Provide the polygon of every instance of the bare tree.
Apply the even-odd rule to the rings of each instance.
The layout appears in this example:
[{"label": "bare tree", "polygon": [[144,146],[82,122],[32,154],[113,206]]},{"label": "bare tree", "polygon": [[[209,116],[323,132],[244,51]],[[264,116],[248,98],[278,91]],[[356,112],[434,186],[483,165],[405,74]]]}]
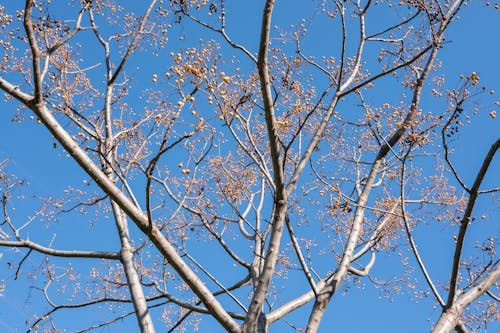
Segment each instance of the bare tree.
[{"label": "bare tree", "polygon": [[[452,151],[461,141],[456,134],[470,119],[490,98],[475,71],[447,84],[440,57],[450,26],[456,25],[459,12],[468,10],[464,1],[303,1],[292,4],[270,0],[242,5],[207,0],[151,1],[147,5],[96,0],[66,1],[26,0],[23,8],[14,8],[18,3],[0,6],[3,59],[0,63],[0,85],[11,108],[16,100],[15,120],[24,125],[32,119],[49,129],[56,151],[61,146],[87,178],[81,186],[70,186],[59,199],[57,192],[25,205],[26,218],[14,211],[29,186],[12,173],[7,159],[0,166],[3,217],[0,227],[0,253],[14,272],[0,276],[5,295],[11,285],[24,274],[49,309],[27,319],[28,331],[61,331],[58,321],[73,309],[93,311],[103,305],[110,307],[103,319],[75,331],[84,332],[119,323],[123,319],[135,315],[141,333],[197,327],[199,319],[209,316],[228,332],[268,332],[280,320],[296,331],[317,332],[332,297],[361,280],[392,292],[411,290],[419,278],[418,294],[429,295],[442,310],[431,332],[464,332],[486,326],[497,318],[499,266],[494,220],[476,227],[477,206],[491,199],[498,215],[498,185],[488,179],[500,141],[497,137],[483,159],[471,185]],[[437,224],[443,229],[442,242],[451,246],[449,270],[435,268],[434,262],[420,253],[418,231]],[[70,230],[54,232],[69,220],[86,220],[89,232],[109,218],[115,224],[93,242]],[[403,254],[401,260],[412,264],[384,266],[385,277],[371,272],[377,261],[395,251]],[[259,6],[261,28],[234,21],[252,6]],[[38,234],[38,223],[45,223],[47,235],[62,232],[75,246],[69,250],[59,246],[57,240]],[[295,324],[294,311],[307,308],[309,320]],[[483,229],[478,238],[467,240],[471,226]],[[114,239],[102,247],[98,238]]]}]

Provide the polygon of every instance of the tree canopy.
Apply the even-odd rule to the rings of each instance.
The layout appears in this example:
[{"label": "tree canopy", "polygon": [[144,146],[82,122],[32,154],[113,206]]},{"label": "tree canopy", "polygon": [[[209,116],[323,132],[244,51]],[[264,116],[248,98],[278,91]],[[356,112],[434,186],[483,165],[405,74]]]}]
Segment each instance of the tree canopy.
[{"label": "tree canopy", "polygon": [[[0,326],[13,332],[161,331],[296,332],[365,331],[413,331],[405,323],[416,323],[415,331],[470,332],[498,328],[500,261],[497,253],[499,208],[498,151],[500,144],[495,91],[498,69],[492,57],[499,4],[457,0],[359,1],[259,1],[155,0],[144,2],[101,0],[28,0],[0,4],[0,88],[5,95],[1,111],[0,178],[1,207],[0,241]],[[494,28],[472,38],[466,37],[478,25]]]}]

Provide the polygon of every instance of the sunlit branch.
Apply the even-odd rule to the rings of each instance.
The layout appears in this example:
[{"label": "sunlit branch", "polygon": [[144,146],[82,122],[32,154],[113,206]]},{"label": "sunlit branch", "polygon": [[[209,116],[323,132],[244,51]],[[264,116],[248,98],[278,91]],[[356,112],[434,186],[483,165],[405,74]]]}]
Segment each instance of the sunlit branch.
[{"label": "sunlit branch", "polygon": [[40,253],[52,256],[60,257],[77,258],[94,258],[115,260],[120,259],[120,254],[116,252],[87,251],[73,250],[60,250],[46,247],[34,242],[28,240],[14,241],[0,240],[0,246],[8,247],[21,248],[28,248],[36,251]]},{"label": "sunlit branch", "polygon": [[257,65],[259,73],[260,84],[264,108],[265,119],[272,163],[275,189],[274,208],[273,220],[271,224],[271,233],[262,271],[259,275],[256,287],[243,328],[243,332],[252,332],[257,328],[260,315],[262,308],[276,265],[281,240],[283,231],[283,227],[287,206],[287,192],[284,186],[284,172],[283,168],[284,162],[280,156],[279,149],[279,141],[276,129],[276,120],[274,106],[274,101],[272,96],[268,57],[272,13],[274,8],[275,0],[267,0],[263,10],[258,59]]},{"label": "sunlit branch", "polygon": [[[171,294],[166,292],[160,288],[157,282],[154,282],[155,288],[160,294],[162,298],[166,298],[170,302],[179,306],[185,309],[190,311],[188,312],[194,312],[204,314],[210,314],[209,310],[204,307],[200,307],[201,302],[198,302],[194,305],[175,297]],[[244,315],[229,312],[231,316],[236,319],[244,319]],[[158,296],[155,297],[158,298]]]},{"label": "sunlit branch", "polygon": [[472,288],[456,297],[451,305],[444,308],[440,318],[430,333],[445,333],[452,332],[460,323],[461,316],[464,309],[478,298],[500,279],[500,265],[497,265],[495,268],[488,272],[488,274],[476,285]]},{"label": "sunlit branch", "polygon": [[4,222],[3,220],[2,224],[6,223],[11,231],[14,235],[16,239],[16,240],[21,241],[23,240],[20,235],[20,232],[24,229],[31,225],[33,221],[41,215],[43,214],[43,209],[40,209],[36,211],[33,215],[27,218],[25,223],[18,227],[15,226],[11,220],[7,208],[8,196],[4,193],[1,201],[2,205],[2,209],[4,217]]},{"label": "sunlit branch", "polygon": [[258,204],[255,208],[255,216],[256,220],[255,227],[256,235],[260,232],[261,228],[261,213],[264,205],[265,195],[265,183],[263,178],[261,182],[261,186],[260,199]]},{"label": "sunlit branch", "polygon": [[[65,116],[66,116],[77,126],[84,132],[91,137],[97,141],[101,140],[97,127],[90,121],[70,105],[66,104],[65,106],[72,112],[63,112]],[[83,120],[90,125],[88,126],[82,123],[78,118],[84,119]],[[53,109],[57,109],[57,106],[49,101],[49,102]],[[73,116],[76,115],[77,117]]]},{"label": "sunlit branch", "polygon": [[350,230],[348,239],[344,249],[342,258],[334,274],[326,281],[326,285],[320,291],[310,315],[307,327],[311,332],[315,332],[323,315],[327,305],[332,295],[336,292],[348,271],[352,260],[352,256],[355,249],[358,238],[361,231],[362,222],[364,218],[364,207],[366,204],[379,168],[382,163],[382,157],[378,157],[371,169],[368,177],[361,193],[358,199],[359,206],[356,209],[352,225]]},{"label": "sunlit branch", "polygon": [[[360,15],[359,23],[360,25],[360,41],[357,49],[355,65],[350,75],[341,86],[339,86],[337,91],[324,116],[309,143],[291,177],[289,182],[286,187],[286,192],[289,194],[295,189],[297,182],[310,158],[311,155],[322,136],[324,130],[330,119],[341,96],[344,95],[344,90],[348,87],[358,74],[365,42],[365,30],[364,15]],[[343,10],[341,12],[343,24],[344,36],[342,50],[342,60],[345,56],[345,42],[346,34]],[[342,79],[343,66],[343,59],[342,61],[338,81],[341,85]]]},{"label": "sunlit branch", "polygon": [[43,69],[40,75],[40,80],[42,83],[48,71],[51,55],[56,51],[62,46],[69,42],[81,29],[82,31],[81,22],[83,16],[90,6],[90,3],[87,3],[80,11],[77,17],[76,22],[74,28],[59,41],[53,45],[48,47],[45,52],[44,63]]},{"label": "sunlit branch", "polygon": [[[246,55],[255,63],[257,63],[257,60],[255,56],[243,46],[240,44],[235,43],[228,35],[226,31],[226,13],[224,4],[224,0],[221,0],[221,27],[220,31],[218,31],[229,44],[232,47],[240,50]],[[216,31],[218,30],[213,30]]]},{"label": "sunlit branch", "polygon": [[268,0],[265,5],[262,23],[258,61],[257,65],[259,74],[262,96],[264,107],[265,119],[268,133],[269,145],[271,153],[271,158],[273,166],[273,171],[277,200],[284,200],[282,191],[284,179],[282,162],[280,158],[278,136],[276,128],[276,119],[274,105],[275,105],[271,90],[271,82],[269,70],[268,54],[269,48],[270,29],[272,13],[274,6],[274,0]]},{"label": "sunlit branch", "polygon": [[[354,80],[359,73],[360,66],[366,40],[365,27],[365,13],[369,6],[371,1],[367,1],[366,7],[359,15],[359,35],[360,40],[358,46],[355,57],[355,63],[350,75],[343,84],[341,79],[338,81],[340,85],[338,91],[343,92]],[[341,67],[341,71],[343,70]]]},{"label": "sunlit branch", "polygon": [[255,229],[253,234],[252,234],[246,230],[245,224],[249,224],[246,218],[248,215],[253,205],[253,202],[255,195],[253,194],[252,193],[246,208],[240,215],[238,219],[238,224],[240,231],[244,237],[250,240],[256,239],[255,238]]},{"label": "sunlit branch", "polygon": [[441,31],[444,31],[453,20],[458,13],[460,9],[464,4],[466,0],[455,0],[448,6],[448,10],[443,14],[442,15],[444,19],[443,23],[441,27]]},{"label": "sunlit branch", "polygon": [[483,190],[478,191],[478,194],[483,194],[492,193],[500,191],[500,188],[495,188],[491,189]]},{"label": "sunlit branch", "polygon": [[[150,120],[148,117],[145,117],[145,118],[138,121],[132,126],[128,128],[124,129],[122,129],[112,136],[112,141],[114,142],[118,140],[118,138],[122,137],[129,133],[131,133],[138,129],[139,128],[145,123]],[[172,119],[173,122],[176,119]]]},{"label": "sunlit branch", "polygon": [[[32,187],[16,186],[18,177],[5,173],[0,161],[0,246],[16,284],[33,281],[34,302],[46,304],[45,315],[30,318],[31,330],[65,330],[61,321],[73,312],[89,312],[108,306],[116,310],[80,327],[78,332],[118,328],[138,317],[142,333],[141,318],[155,307],[153,321],[166,324],[166,331],[184,330],[205,320],[230,333],[268,333],[276,326],[315,333],[329,314],[328,304],[353,281],[380,284],[385,292],[396,292],[422,270],[424,285],[443,308],[434,332],[464,332],[490,322],[492,300],[498,300],[498,269],[492,225],[484,222],[487,240],[470,249],[472,256],[463,261],[470,230],[465,228],[476,219],[494,219],[495,209],[473,218],[481,194],[492,193],[493,202],[500,188],[484,181],[475,190],[476,207],[464,212],[472,200],[472,190],[464,184],[461,162],[453,157],[451,144],[441,137],[461,123],[447,116],[458,111],[454,107],[476,95],[468,92],[472,84],[484,99],[492,98],[473,73],[460,90],[447,90],[448,74],[435,55],[445,45],[444,33],[465,0],[420,0],[380,7],[370,0],[326,0],[288,10],[289,3],[263,0],[260,18],[253,15],[253,2],[238,7],[228,1],[150,0],[141,5],[85,0],[60,9],[43,0],[24,0],[19,8],[0,8],[0,21],[5,20],[4,58],[0,57],[0,90],[4,92],[6,107],[28,132],[8,136],[14,141],[46,138],[59,156],[84,173],[84,181],[66,188],[62,197],[49,197],[36,209],[39,191],[55,191],[62,175],[49,185],[37,176]],[[456,222],[455,256],[450,258],[448,303],[426,269],[416,233],[429,216],[435,220]],[[67,250],[56,249],[55,236],[86,242],[74,227],[57,224],[61,214],[110,217],[111,208],[116,226],[115,237],[108,242],[121,248],[115,254],[77,244]],[[420,269],[405,266],[389,281],[377,280],[371,271],[384,252],[412,250]],[[34,243],[29,236],[38,230],[40,223],[56,232],[50,242]],[[427,99],[452,104],[448,109],[427,113]],[[330,263],[318,274],[316,257],[328,253]],[[225,270],[232,268],[238,282],[231,287]],[[12,293],[8,280],[0,282],[0,293]],[[104,299],[81,310],[74,302],[85,303]],[[307,318],[301,329],[290,322]],[[244,46],[250,41],[258,46],[252,51]],[[466,189],[457,193],[453,182]],[[32,258],[44,258],[37,266]]]},{"label": "sunlit branch", "polygon": [[335,95],[318,127],[314,133],[311,139],[291,177],[286,188],[287,193],[291,193],[295,189],[297,182],[300,177],[312,154],[315,148],[322,136],[323,132],[331,117],[339,100],[338,94]]},{"label": "sunlit branch", "polygon": [[[110,170],[120,180],[122,185],[125,189],[130,199],[138,209],[140,206],[131,188],[122,171],[118,168],[120,168],[119,164],[118,167],[111,157],[113,156],[106,156],[101,150],[87,149],[93,151],[101,158],[103,166],[105,170]],[[116,146],[114,147],[110,147],[110,154],[113,154],[112,150],[117,148]],[[108,143],[114,141],[112,140],[106,139]],[[99,138],[99,142],[103,141]]]},{"label": "sunlit branch", "polygon": [[[153,176],[152,179],[159,183],[166,192],[169,197],[179,206],[193,214],[197,216],[202,216],[202,212],[186,204],[186,201],[188,193],[186,192],[181,199],[179,198],[175,195],[170,187],[167,183],[167,179],[161,179],[157,177]],[[176,213],[172,216],[175,217]]]},{"label": "sunlit branch", "polygon": [[460,321],[455,328],[455,329],[457,332],[458,333],[469,333],[469,331],[465,325],[462,321]]},{"label": "sunlit branch", "polygon": [[[288,314],[300,308],[304,305],[308,303],[316,297],[312,290],[286,303],[269,313],[268,313],[266,317],[269,323],[272,323],[282,318]],[[320,280],[316,285],[316,290],[321,290],[326,284],[325,280]]]},{"label": "sunlit branch", "polygon": [[[169,196],[176,202],[178,206],[177,210],[182,207],[197,216],[201,221],[203,225],[218,242],[230,257],[238,263],[246,268],[250,268],[250,265],[234,252],[228,245],[224,240],[220,234],[213,228],[210,221],[206,221],[208,220],[201,210],[196,209],[185,204],[187,193],[180,199],[175,196],[165,181],[159,179],[150,175],[151,179],[156,181],[163,185]],[[169,218],[172,219],[177,214],[175,213]],[[193,173],[193,180],[194,180],[196,169]]]},{"label": "sunlit branch", "polygon": [[[386,215],[385,216],[372,233],[369,239],[366,241],[364,246],[352,255],[351,263],[361,257],[370,250],[372,250],[380,239],[382,231],[385,227],[388,222],[396,216],[400,217],[399,214],[395,214],[396,208],[397,210],[398,203],[395,203],[390,211],[381,212]],[[369,207],[364,207],[367,209],[372,209]]]},{"label": "sunlit branch", "polygon": [[[331,191],[337,194],[342,198],[349,202],[354,208],[360,206],[357,200],[345,194],[340,191],[331,183],[324,178],[316,169],[313,164],[311,159],[310,164],[311,170],[319,181],[324,185],[328,187]],[[396,205],[389,210],[382,209],[377,207],[365,205],[363,208],[370,211],[382,213],[383,215],[387,215],[377,228],[377,230],[381,229],[386,224],[388,219],[392,216],[400,217],[400,214],[395,212]],[[358,180],[356,181],[350,180],[348,181],[355,182],[358,187],[362,183],[367,179]],[[378,183],[374,183],[374,188],[378,184],[383,180],[379,179]],[[381,171],[385,173],[385,170],[390,168],[385,168]],[[349,179],[344,179],[342,180],[346,181]],[[359,190],[358,197],[361,192]],[[373,234],[372,237],[376,237]],[[366,252],[367,249],[363,250]]]},{"label": "sunlit branch", "polygon": [[23,104],[28,105],[34,98],[33,96],[26,93],[20,90],[20,88],[16,85],[14,85],[0,76],[0,88],[11,96],[12,96]]},{"label": "sunlit branch", "polygon": [[[300,123],[297,129],[295,134],[292,137],[292,138],[286,146],[284,151],[288,151],[297,138],[301,136],[303,133],[303,129],[306,125],[311,116],[316,112],[321,105],[323,101],[328,95],[329,94],[331,89],[334,87],[335,83],[334,84],[330,84],[328,88],[324,90],[322,94],[317,101],[313,108],[308,112],[304,118]],[[301,151],[299,150],[298,152],[300,157],[300,155]]]},{"label": "sunlit branch", "polygon": [[352,267],[352,265],[349,266],[348,271],[352,274],[363,277],[368,275],[376,260],[376,253],[375,251],[371,251],[371,254],[369,262],[361,269],[359,269]]},{"label": "sunlit branch", "polygon": [[[245,130],[248,139],[254,151],[257,156],[257,158],[254,157],[253,154],[248,153],[248,154],[256,164],[261,171],[264,175],[268,183],[274,191],[275,187],[270,171],[269,170],[263,154],[258,148],[256,144],[253,136],[250,129],[250,122],[245,123]],[[235,138],[241,146],[242,144],[241,140],[239,140],[239,137],[235,136]],[[231,132],[235,134],[231,125],[230,128]],[[242,149],[246,150],[246,147],[242,148]]]},{"label": "sunlit branch", "polygon": [[[229,315],[215,298],[204,284],[188,266],[176,251],[172,244],[168,241],[158,228],[154,227],[148,231],[148,220],[146,215],[121,191],[116,186],[88,156],[59,123],[45,106],[46,105],[33,104],[28,100],[24,100],[25,104],[30,107],[66,150],[92,178],[102,190],[108,194],[113,201],[117,202],[120,206],[142,231],[146,233],[153,243],[200,298],[225,328],[231,332],[239,332],[239,326]],[[15,94],[20,97],[25,95]],[[4,83],[0,79],[0,84]]]},{"label": "sunlit branch", "polygon": [[[135,314],[135,311],[131,311],[121,315],[109,320],[95,324],[92,325],[86,328],[79,330],[71,332],[73,333],[83,333],[95,330],[115,323],[122,321],[126,318]],[[34,328],[33,324],[31,329],[35,329]],[[167,303],[161,303],[161,305],[165,304]]]},{"label": "sunlit branch", "polygon": [[347,30],[347,28],[345,16],[345,5],[340,3],[339,1],[336,1],[335,4],[340,14],[341,18],[342,38],[341,47],[340,64],[338,72],[338,77],[336,81],[338,84],[337,90],[339,90],[343,77],[345,67],[346,57]]},{"label": "sunlit branch", "polygon": [[123,211],[117,203],[113,201],[111,201],[112,208],[116,227],[120,238],[121,247],[120,252],[120,261],[121,261],[127,282],[127,286],[130,293],[138,324],[142,333],[154,333],[155,330],[152,318],[147,305],[147,301],[143,290],[138,272],[134,260],[134,249],[132,245],[128,228],[128,224],[126,216]]},{"label": "sunlit branch", "polygon": [[383,142],[383,146],[384,146],[388,147],[390,151],[394,156],[396,159],[400,160],[402,159],[398,154],[393,148],[393,145],[389,144],[389,143],[385,138],[384,136],[380,136],[381,141]]}]

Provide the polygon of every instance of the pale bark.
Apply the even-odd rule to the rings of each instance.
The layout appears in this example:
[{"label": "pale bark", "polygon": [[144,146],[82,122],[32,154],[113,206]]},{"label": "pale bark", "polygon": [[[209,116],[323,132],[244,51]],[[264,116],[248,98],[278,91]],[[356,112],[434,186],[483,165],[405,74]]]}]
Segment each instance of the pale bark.
[{"label": "pale bark", "polygon": [[444,310],[439,319],[431,331],[431,333],[447,333],[451,332],[459,325],[463,311],[468,306],[479,297],[485,293],[492,285],[496,284],[500,277],[500,266],[497,266],[494,270],[490,271],[479,283],[465,293],[456,298],[452,305]]},{"label": "pale bark", "polygon": [[[121,244],[120,253],[97,251],[68,251],[49,248],[27,240],[0,241],[0,246],[25,247],[51,256],[112,259],[121,261],[131,297],[125,301],[132,303],[142,332],[153,333],[155,328],[147,304],[154,299],[145,297],[133,242],[128,231],[129,217],[145,236],[147,242],[151,241],[178,276],[200,300],[194,305],[171,294],[154,280],[157,296],[189,311],[174,326],[173,330],[193,311],[214,317],[229,332],[266,333],[270,325],[311,301],[315,300],[307,325],[307,333],[317,332],[330,300],[349,274],[366,276],[374,265],[382,230],[388,218],[381,223],[379,219],[365,228],[366,221],[375,190],[385,179],[381,175],[395,166],[385,167],[387,158],[392,154],[401,162],[404,179],[404,162],[395,150],[419,112],[420,96],[427,77],[433,66],[447,27],[462,4],[461,0],[446,4],[446,14],[440,6],[432,12],[424,5],[416,9],[413,16],[379,33],[366,36],[364,17],[372,1],[352,3],[359,22],[359,43],[351,58],[347,51],[352,45],[347,33],[347,6],[338,1],[335,15],[339,15],[343,26],[340,65],[321,67],[297,48],[302,60],[322,71],[330,81],[315,106],[300,114],[300,125],[288,143],[290,132],[280,133],[281,110],[281,99],[294,94],[283,96],[271,51],[271,25],[275,0],[266,0],[262,16],[258,57],[230,38],[226,30],[224,2],[210,10],[210,14],[217,12],[217,27],[198,19],[188,11],[192,8],[185,1],[171,2],[171,7],[180,6],[174,15],[182,15],[220,35],[230,46],[243,52],[257,67],[260,83],[260,92],[251,91],[253,107],[263,110],[265,126],[258,134],[267,133],[267,137],[254,139],[250,119],[224,120],[236,146],[253,161],[262,180],[259,207],[254,207],[254,198],[260,193],[254,188],[250,189],[246,209],[227,200],[230,207],[238,217],[236,222],[242,239],[253,246],[253,259],[238,255],[232,245],[214,222],[218,216],[216,211],[214,218],[186,198],[190,194],[178,195],[168,183],[171,178],[160,179],[160,165],[156,166],[162,155],[178,144],[198,135],[195,131],[186,133],[169,146],[170,135],[163,138],[156,156],[152,157],[149,147],[163,129],[157,122],[145,140],[145,148],[137,150],[137,159],[120,169],[117,147],[126,147],[127,141],[121,141],[121,133],[112,133],[116,115],[111,112],[115,96],[113,90],[122,76],[127,61],[141,38],[150,14],[157,0],[152,1],[137,30],[126,37],[129,43],[116,65],[112,65],[108,40],[104,39],[94,19],[91,1],[81,9],[73,31],[68,31],[59,43],[45,49],[39,48],[31,17],[34,0],[26,0],[24,23],[32,59],[32,79],[33,95],[27,94],[0,76],[0,88],[33,111],[54,137],[110,199]],[[373,130],[374,142],[379,145],[367,169],[356,159],[357,174],[347,180],[355,184],[354,197],[336,189],[337,175],[325,181],[335,192],[350,200],[355,209],[348,222],[340,221],[346,231],[341,237],[342,249],[335,247],[332,251],[339,254],[340,262],[329,269],[335,273],[322,277],[318,276],[301,251],[301,234],[295,234],[289,212],[302,176],[316,151],[323,149],[323,142],[332,143],[334,139],[324,139],[338,105],[349,95],[358,94],[363,99],[361,90],[378,79],[408,67],[415,75],[415,82],[406,81],[414,93],[405,118],[399,119],[388,128]],[[92,136],[99,148],[96,155],[88,154],[57,120],[49,99],[44,98],[44,77],[50,65],[51,53],[71,39],[80,29],[81,18],[84,12],[89,13],[91,27],[105,51],[106,73],[103,110]],[[182,210],[202,223],[208,233],[236,263],[247,269],[254,291],[248,308],[214,275],[188,253],[186,247],[181,248],[166,235],[170,223],[159,226],[153,217],[157,184],[164,185],[168,196],[179,206],[168,222],[174,221]],[[493,268],[464,295],[458,285],[462,248],[475,200],[480,193],[479,186],[494,155],[500,144],[500,140],[494,144],[470,192],[457,175],[457,180],[469,193],[469,201],[460,227],[453,264],[447,305],[440,296],[417,251],[405,213],[404,180],[399,201],[410,244],[427,281],[444,310],[433,332],[466,331],[461,318],[464,310],[498,280],[499,268]],[[311,290],[287,303],[275,302],[270,313],[264,313],[279,258],[285,223],[298,261]],[[363,58],[365,41],[396,43],[401,40],[401,49],[392,62],[384,64],[379,74],[370,74]],[[429,31],[420,31],[429,41],[419,41],[407,49],[402,43],[407,40],[382,37],[417,17],[429,15]],[[127,182],[125,170],[143,170],[147,179],[144,209],[140,206]],[[243,314],[227,311],[215,297],[224,293],[243,309]],[[373,254],[362,270],[353,263],[369,251]],[[221,292],[213,292],[204,283],[213,283],[221,288]],[[148,113],[142,120],[145,124],[156,116]],[[205,177],[191,171],[192,181]],[[267,220],[260,214],[272,210],[271,216]],[[105,123],[105,133],[99,133],[101,121]],[[238,116],[244,115],[237,105],[234,111]],[[178,91],[184,99],[183,88],[178,83]],[[264,196],[273,198],[265,207]],[[261,221],[266,221],[265,231],[261,232]],[[366,229],[373,231],[370,237],[363,234]],[[394,214],[384,209],[377,212],[383,214]],[[65,115],[78,124],[74,115]],[[202,281],[203,273],[208,276],[207,282]],[[204,90],[203,83],[195,89]],[[364,153],[361,143],[358,152]],[[83,132],[91,133],[81,125]]]},{"label": "pale bark", "polygon": [[35,242],[28,240],[11,241],[5,240],[0,240],[0,246],[6,247],[19,248],[28,248],[43,254],[59,257],[76,258],[91,258],[106,259],[115,260],[120,259],[120,254],[115,252],[92,251],[74,250],[67,250],[55,249],[50,247],[46,247]]},{"label": "pale bark", "polygon": [[116,225],[119,233],[121,245],[121,259],[127,282],[127,286],[130,292],[132,301],[139,326],[142,333],[154,333],[155,331],[154,325],[151,317],[141,283],[134,261],[134,249],[130,243],[130,239],[127,224],[126,218],[118,205],[114,202],[111,202]]},{"label": "pale bark", "polygon": [[274,273],[284,226],[287,208],[287,195],[284,186],[283,161],[280,155],[278,137],[276,130],[276,120],[275,116],[269,71],[268,55],[272,13],[274,6],[274,0],[268,0],[265,4],[262,19],[261,33],[257,66],[258,67],[266,124],[273,167],[274,185],[275,189],[274,210],[271,233],[262,271],[257,273],[258,274],[256,286],[252,300],[247,314],[247,318],[243,325],[243,332],[249,333],[254,332],[266,332],[266,320],[262,311],[262,306],[267,295],[270,283]]}]

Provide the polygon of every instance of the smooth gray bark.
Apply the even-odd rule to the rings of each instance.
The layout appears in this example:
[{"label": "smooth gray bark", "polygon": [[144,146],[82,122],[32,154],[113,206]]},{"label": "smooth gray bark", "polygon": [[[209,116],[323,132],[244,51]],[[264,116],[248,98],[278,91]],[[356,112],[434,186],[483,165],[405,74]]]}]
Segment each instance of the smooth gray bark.
[{"label": "smooth gray bark", "polygon": [[479,297],[485,293],[491,286],[497,283],[500,278],[500,266],[497,266],[494,270],[490,271],[477,285],[457,298],[450,307],[444,310],[439,319],[431,331],[431,333],[448,333],[453,331],[459,325],[463,311],[468,306]]}]

